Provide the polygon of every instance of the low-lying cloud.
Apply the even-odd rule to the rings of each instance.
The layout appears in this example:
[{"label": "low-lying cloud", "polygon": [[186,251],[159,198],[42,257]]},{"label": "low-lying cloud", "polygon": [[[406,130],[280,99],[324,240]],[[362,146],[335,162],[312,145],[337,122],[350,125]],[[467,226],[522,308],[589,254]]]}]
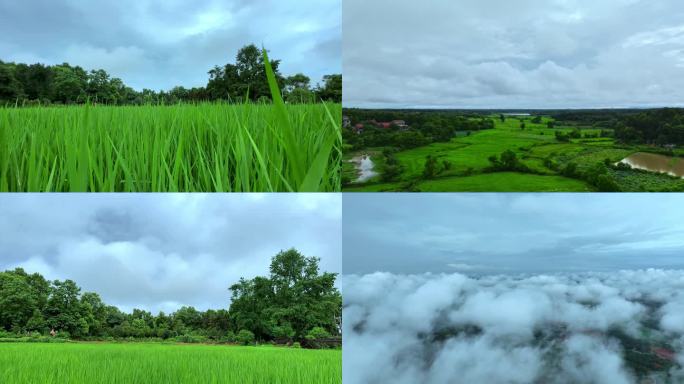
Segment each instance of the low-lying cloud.
[{"label": "low-lying cloud", "polygon": [[496,275],[475,278],[460,274],[399,275],[381,272],[365,275],[347,275],[343,277],[344,382],[352,384],[361,383],[549,383],[554,384],[587,383],[618,383],[661,382],[667,380],[683,381],[684,343],[684,271],[649,269],[606,273],[538,275]]}]

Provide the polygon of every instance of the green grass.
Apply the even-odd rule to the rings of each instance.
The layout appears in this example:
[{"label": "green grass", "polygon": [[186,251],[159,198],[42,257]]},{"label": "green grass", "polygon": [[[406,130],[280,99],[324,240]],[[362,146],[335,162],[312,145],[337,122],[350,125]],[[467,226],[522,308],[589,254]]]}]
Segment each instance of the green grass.
[{"label": "green grass", "polygon": [[197,105],[154,106],[80,106],[37,108],[0,108],[0,192],[88,192],[260,192],[283,191],[316,192],[339,191],[341,183],[341,104],[284,105],[264,50],[268,80],[274,100],[272,104],[241,104],[210,103]]},{"label": "green grass", "polygon": [[[500,172],[498,173],[488,173],[462,177],[448,177],[422,181],[415,185],[418,191],[423,192],[463,191],[476,192],[508,192],[512,191],[521,192],[586,192],[593,189],[582,181],[559,176],[526,174],[511,172]],[[395,192],[402,191],[405,183],[379,183],[360,186],[352,186],[345,188],[345,192]]]},{"label": "green grass", "polygon": [[567,178],[559,176],[549,176],[508,172],[482,174],[465,177],[458,177],[430,180],[419,184],[418,187],[422,192],[436,192],[448,190],[465,190],[475,192],[506,192],[510,191],[527,192],[585,192],[593,190],[587,184],[579,180]]},{"label": "green grass", "polygon": [[103,344],[71,343],[65,344],[12,343],[0,345],[0,383],[26,384],[99,383],[105,384],[192,383],[246,383],[273,384],[306,383],[342,383],[342,358],[340,350],[310,350],[272,347],[245,347],[229,346],[157,344]]}]

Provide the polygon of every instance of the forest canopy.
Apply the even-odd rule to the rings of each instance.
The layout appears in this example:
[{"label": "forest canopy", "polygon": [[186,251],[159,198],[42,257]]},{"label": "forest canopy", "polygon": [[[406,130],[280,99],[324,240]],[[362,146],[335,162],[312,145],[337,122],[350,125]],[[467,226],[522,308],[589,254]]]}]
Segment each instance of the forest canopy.
[{"label": "forest canopy", "polygon": [[[113,105],[170,104],[181,102],[196,102],[221,100],[234,102],[270,100],[271,96],[267,82],[261,50],[254,44],[243,46],[238,52],[234,62],[215,67],[208,71],[209,78],[206,86],[189,88],[178,86],[166,91],[156,91],[149,89],[137,91],[128,86],[120,79],[112,76],[103,69],[89,70],[66,63],[51,66],[39,63],[31,64],[7,62],[0,61],[0,105],[67,104],[81,104],[91,102]],[[310,78],[301,73],[295,74],[287,77],[279,72],[280,60],[270,60],[276,79],[286,101],[292,103],[305,103],[322,101],[341,102],[342,74],[332,74],[324,76],[322,84],[312,85]]]},{"label": "forest canopy", "polygon": [[240,280],[229,288],[233,295],[229,309],[212,309],[201,311],[186,305],[170,315],[161,312],[156,315],[141,309],[135,309],[130,313],[124,313],[116,307],[105,303],[97,293],[84,291],[72,280],[47,280],[38,273],[28,273],[21,268],[0,272],[0,332],[20,335],[33,332],[48,335],[53,329],[60,337],[84,340],[110,338],[148,338],[171,339],[178,341],[205,341],[250,343],[260,341],[294,342],[340,335],[342,298],[335,284],[337,274],[320,272],[318,257],[306,257],[293,248],[279,253],[272,258],[269,275]]}]

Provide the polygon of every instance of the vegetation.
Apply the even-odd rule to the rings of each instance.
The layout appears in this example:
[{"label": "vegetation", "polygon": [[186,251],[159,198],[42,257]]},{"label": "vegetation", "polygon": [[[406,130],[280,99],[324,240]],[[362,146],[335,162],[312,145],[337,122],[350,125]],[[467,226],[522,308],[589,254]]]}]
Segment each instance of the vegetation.
[{"label": "vegetation", "polygon": [[48,341],[65,339],[84,340],[165,340],[189,343],[236,343],[247,345],[272,341],[287,342],[307,340],[307,336],[312,334],[340,335],[341,317],[341,295],[334,285],[337,275],[330,273],[319,273],[318,258],[304,256],[293,248],[279,253],[272,259],[269,276],[240,281],[231,286],[232,302],[229,309],[199,311],[192,307],[184,307],[171,314],[160,313],[155,316],[147,311],[135,309],[130,313],[123,313],[118,308],[105,304],[98,294],[90,292],[81,293],[81,289],[73,280],[49,281],[37,273],[30,274],[19,268],[12,271],[0,272],[0,341],[4,338],[10,341]]},{"label": "vegetation", "polygon": [[[223,66],[216,66],[208,72],[209,78],[207,86],[188,89],[181,86],[177,86],[168,91],[157,91],[145,89],[139,92],[125,85],[121,79],[115,78],[102,69],[87,71],[83,68],[65,63],[53,66],[47,66],[43,64],[5,63],[0,60],[0,105],[24,106],[58,104],[83,104],[89,102],[113,105],[175,104],[179,102],[194,103],[206,101],[229,100],[236,102],[266,100],[272,98],[267,80],[264,57],[256,46],[252,44],[245,46],[238,51],[234,64],[230,63]],[[290,102],[303,102],[308,103],[321,100],[337,103],[341,103],[341,74],[332,74],[324,77],[324,84],[312,88],[308,77],[301,73],[286,77],[279,72],[280,60],[272,60],[271,65],[277,85],[283,90],[283,97]]]},{"label": "vegetation", "polygon": [[646,111],[638,114],[627,117],[622,123],[617,125],[615,132],[616,139],[626,143],[639,144],[672,145],[684,145],[684,109],[677,109],[667,108],[663,109]]},{"label": "vegetation", "polygon": [[174,345],[137,343],[133,344],[91,344],[77,343],[55,344],[0,343],[0,382],[21,384],[42,383],[198,383],[245,383],[249,384],[284,383],[342,383],[342,359],[340,350],[313,350],[265,347],[255,347],[192,345]]},{"label": "vegetation", "polygon": [[[339,104],[284,104],[278,85],[279,74],[272,70],[264,49],[263,65],[273,103],[228,104],[219,102],[194,105],[180,104],[172,106],[82,106],[35,108],[0,108],[0,191],[140,192],[213,191],[338,191],[340,187],[340,122],[341,108]],[[237,84],[235,89],[230,88],[226,97],[247,87],[251,98],[262,99],[264,90]],[[225,70],[222,75],[216,74],[210,84],[226,76]],[[298,83],[307,83],[301,77]]]},{"label": "vegetation", "polygon": [[[672,110],[644,111],[629,110],[591,111],[546,111],[525,115],[511,115],[494,111],[426,111],[344,110],[346,125],[343,129],[344,161],[360,154],[373,154],[374,170],[379,175],[363,183],[355,183],[353,163],[346,161],[343,191],[627,191],[684,191],[684,180],[678,177],[631,168],[620,161],[637,152],[654,152],[672,156],[675,163],[684,151],[677,148],[672,138],[640,142],[631,142],[622,138],[624,127],[647,125],[636,121],[658,119],[669,133],[678,132],[678,113]],[[423,133],[425,122],[435,119],[448,128],[449,140],[438,140]],[[391,121],[401,118],[406,124],[403,128],[379,126],[369,129],[358,129],[359,119],[372,121],[374,113],[380,119]],[[433,138],[414,146],[406,146],[395,139],[400,135],[416,135]],[[471,126],[457,122],[470,121]]]}]

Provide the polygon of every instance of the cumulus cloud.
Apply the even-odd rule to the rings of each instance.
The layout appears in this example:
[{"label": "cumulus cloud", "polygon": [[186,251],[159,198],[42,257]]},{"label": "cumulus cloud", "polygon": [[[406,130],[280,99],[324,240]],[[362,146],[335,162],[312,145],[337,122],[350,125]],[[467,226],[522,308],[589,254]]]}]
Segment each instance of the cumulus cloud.
[{"label": "cumulus cloud", "polygon": [[429,5],[409,0],[381,0],[370,2],[359,0],[344,0],[343,5],[343,24],[344,104],[349,107],[532,108],[568,108],[682,105],[684,57],[681,7],[678,1],[610,0],[597,2],[556,0],[524,0],[520,1],[490,0],[432,1]]},{"label": "cumulus cloud", "polygon": [[22,267],[31,272],[39,272],[49,279],[73,279],[85,290],[100,293],[106,302],[127,310],[137,307],[153,311],[172,311],[183,305],[192,305],[199,309],[227,308],[230,295],[227,287],[242,277],[248,278],[267,274],[271,256],[293,246],[306,255],[321,257],[321,269],[331,272],[341,272],[341,197],[336,194],[40,194],[4,194],[0,199],[0,270]]},{"label": "cumulus cloud", "polygon": [[65,61],[89,69],[104,69],[134,88],[167,89],[177,85],[189,87],[206,85],[208,77],[207,72],[215,65],[223,65],[234,60],[237,50],[246,44],[253,43],[267,47],[274,58],[282,59],[282,71],[286,74],[302,72],[311,77],[313,82],[319,81],[324,74],[341,73],[341,50],[329,49],[341,45],[341,5],[339,0],[298,0],[286,1],[264,0],[255,1],[233,0],[228,1],[212,0],[185,1],[133,0],[86,2],[74,0],[28,0],[24,1],[0,0],[0,33],[4,36],[0,46],[0,60],[34,63],[59,64]]},{"label": "cumulus cloud", "polygon": [[601,273],[469,277],[461,274],[398,275],[389,273],[343,276],[344,379],[346,383],[549,383],[556,384],[585,383],[636,383],[647,378],[657,380],[683,380],[684,330],[681,325],[684,307],[684,271],[650,269]]}]

